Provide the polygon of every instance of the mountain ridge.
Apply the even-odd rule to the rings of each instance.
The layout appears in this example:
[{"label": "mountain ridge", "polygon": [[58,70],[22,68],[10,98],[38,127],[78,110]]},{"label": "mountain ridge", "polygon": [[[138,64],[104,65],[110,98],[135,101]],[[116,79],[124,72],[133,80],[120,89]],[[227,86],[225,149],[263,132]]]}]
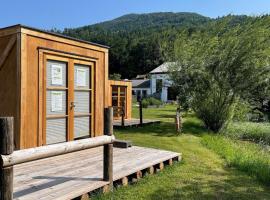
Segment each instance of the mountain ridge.
[{"label": "mountain ridge", "polygon": [[[175,13],[171,12],[155,12],[157,13],[135,14],[133,13],[121,16],[115,19],[90,25],[83,26],[76,28],[67,28],[58,32],[65,35],[97,43],[111,47],[110,50],[109,59],[110,73],[118,73],[122,75],[122,78],[130,78],[134,77],[138,74],[142,74],[147,73],[157,67],[164,62],[168,60],[164,53],[169,54],[173,53],[173,42],[179,33],[184,30],[189,32],[190,34],[194,31],[204,28],[209,24],[224,19],[222,18],[210,18],[196,13],[182,12]],[[233,16],[234,22],[235,24],[240,23],[246,20],[247,16]],[[171,46],[165,50],[161,47],[165,41]]]},{"label": "mountain ridge", "polygon": [[133,13],[124,15],[111,20],[89,25],[87,25],[75,28],[66,28],[63,32],[65,33],[77,30],[85,30],[87,29],[92,31],[101,30],[107,32],[107,31],[112,32],[131,32],[139,29],[140,30],[146,28],[158,28],[162,26],[169,27],[191,26],[196,26],[202,23],[208,22],[212,19],[196,13],[180,12],[176,13],[170,12],[155,12],[157,13],[137,14]]}]

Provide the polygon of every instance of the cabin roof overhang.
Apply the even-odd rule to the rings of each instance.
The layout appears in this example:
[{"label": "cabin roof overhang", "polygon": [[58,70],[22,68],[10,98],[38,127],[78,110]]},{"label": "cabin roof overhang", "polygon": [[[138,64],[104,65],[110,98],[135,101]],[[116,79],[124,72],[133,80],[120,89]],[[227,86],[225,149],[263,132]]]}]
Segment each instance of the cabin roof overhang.
[{"label": "cabin roof overhang", "polygon": [[19,24],[17,25],[11,26],[3,28],[0,28],[0,37],[2,37],[13,34],[20,33],[21,33],[33,36],[47,39],[68,44],[85,47],[85,48],[89,48],[95,50],[104,52],[108,52],[109,46],[99,44],[79,39],[67,36],[60,34],[47,31],[27,26]]}]

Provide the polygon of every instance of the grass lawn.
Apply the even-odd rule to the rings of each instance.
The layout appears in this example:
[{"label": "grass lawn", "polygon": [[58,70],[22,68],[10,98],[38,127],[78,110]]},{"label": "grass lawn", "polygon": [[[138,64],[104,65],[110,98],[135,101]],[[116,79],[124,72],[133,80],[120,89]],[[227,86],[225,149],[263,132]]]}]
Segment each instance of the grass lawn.
[{"label": "grass lawn", "polygon": [[238,140],[233,139],[219,135],[212,135],[204,135],[202,141],[208,148],[213,150],[225,159],[228,165],[233,166],[240,170],[245,172],[252,176],[256,177],[259,180],[265,184],[270,186],[270,155],[268,150],[259,145],[255,143]]},{"label": "grass lawn", "polygon": [[[249,176],[244,173],[232,168],[227,167],[226,162],[218,155],[204,146],[201,141],[202,135],[207,133],[196,118],[188,117],[184,118],[184,125],[183,134],[179,136],[175,135],[173,120],[175,113],[175,107],[170,105],[163,108],[156,109],[152,108],[144,109],[144,114],[145,118],[162,119],[162,123],[158,125],[152,125],[141,128],[129,128],[121,130],[115,130],[116,138],[132,140],[135,145],[164,149],[183,153],[183,161],[175,165],[168,167],[163,171],[154,175],[145,177],[137,183],[127,187],[122,187],[115,189],[113,193],[95,196],[93,199],[125,199],[130,200],[134,199],[138,200],[150,199],[148,200],[171,199],[270,199],[270,187],[265,186],[254,178]],[[135,109],[133,116],[138,117],[137,109]]]}]

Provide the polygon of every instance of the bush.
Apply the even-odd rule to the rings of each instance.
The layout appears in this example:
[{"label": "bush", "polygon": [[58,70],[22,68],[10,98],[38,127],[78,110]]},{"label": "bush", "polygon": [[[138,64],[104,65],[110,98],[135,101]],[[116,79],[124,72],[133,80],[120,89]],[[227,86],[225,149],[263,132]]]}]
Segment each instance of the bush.
[{"label": "bush", "polygon": [[155,106],[160,107],[158,106],[162,105],[162,101],[159,100],[153,97],[147,97],[149,98],[144,98],[142,101],[142,106],[143,108],[147,108],[150,104],[150,106]]},{"label": "bush", "polygon": [[159,107],[161,104],[162,106],[162,102],[159,100],[153,97],[149,97],[148,99],[149,105],[153,105],[151,106],[155,105]]},{"label": "bush", "polygon": [[147,108],[149,105],[149,101],[147,99],[143,99],[142,102],[142,106],[143,108]]},{"label": "bush", "polygon": [[270,186],[270,156],[268,152],[257,145],[252,143],[236,141],[220,136],[208,135],[204,135],[202,141],[202,143],[225,159],[229,166],[235,167],[240,170],[246,172],[250,175],[255,177],[262,182]]},{"label": "bush", "polygon": [[227,136],[231,138],[238,139],[246,140],[250,140],[257,143],[261,143],[263,144],[270,145],[270,123],[263,123],[245,122],[233,122],[235,123],[230,123],[228,126],[222,133]]}]

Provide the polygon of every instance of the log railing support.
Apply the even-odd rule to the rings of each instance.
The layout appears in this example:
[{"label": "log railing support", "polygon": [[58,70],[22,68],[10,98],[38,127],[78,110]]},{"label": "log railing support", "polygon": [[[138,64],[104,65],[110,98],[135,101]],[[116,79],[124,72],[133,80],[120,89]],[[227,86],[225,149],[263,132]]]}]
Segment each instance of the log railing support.
[{"label": "log railing support", "polygon": [[[113,144],[107,144],[105,145],[104,146],[104,153],[103,174],[104,178],[103,176],[104,181],[108,181],[109,183],[109,190],[112,190],[113,188]],[[113,107],[109,107],[104,109],[104,135],[112,136],[113,134]]]},{"label": "log railing support", "polygon": [[[13,121],[14,121],[13,117],[2,117],[4,118],[0,118],[0,155],[9,155],[13,153],[14,149],[14,143],[13,126]],[[12,200],[13,198],[13,166],[7,167],[3,167],[1,163],[0,176],[0,200]]]},{"label": "log railing support", "polygon": [[140,121],[140,126],[144,125],[143,124],[143,118],[142,105],[142,100],[140,97],[139,103],[139,107]]}]

